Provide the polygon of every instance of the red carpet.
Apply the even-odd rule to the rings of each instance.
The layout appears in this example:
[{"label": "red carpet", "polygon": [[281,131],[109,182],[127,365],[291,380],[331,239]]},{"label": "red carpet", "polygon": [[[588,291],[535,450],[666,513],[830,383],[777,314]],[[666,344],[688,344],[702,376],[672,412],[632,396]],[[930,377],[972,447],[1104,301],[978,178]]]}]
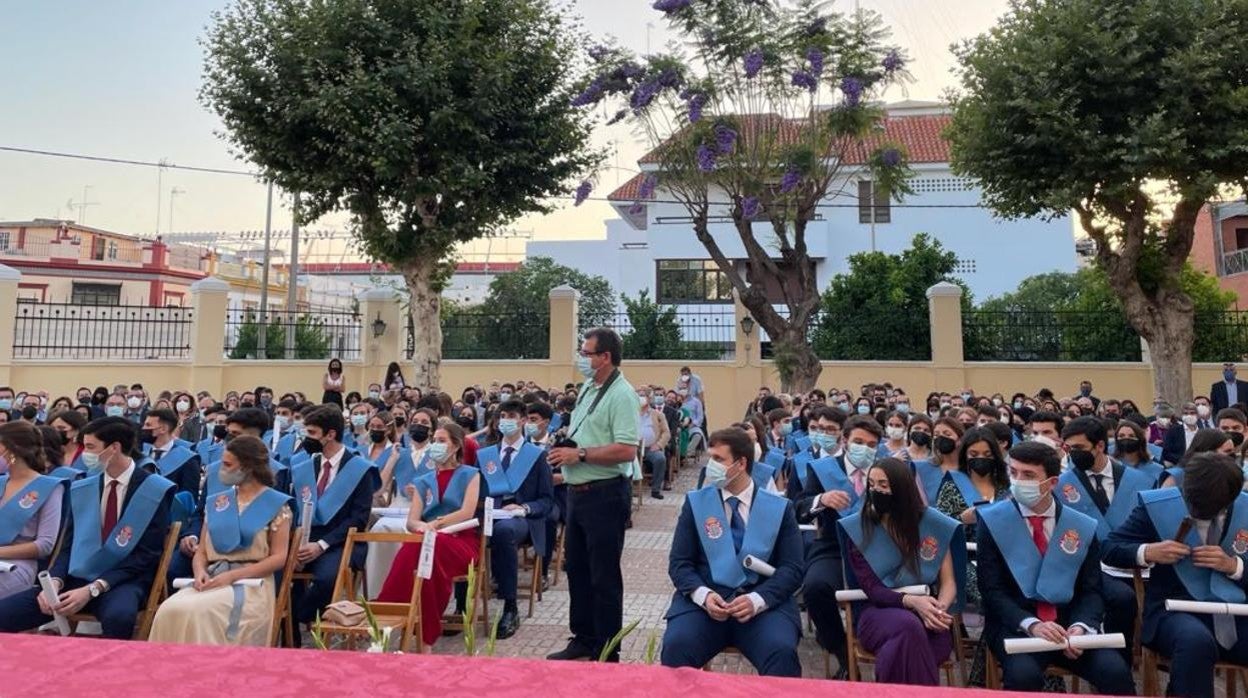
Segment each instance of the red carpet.
[{"label": "red carpet", "polygon": [[[8,634],[0,640],[0,693],[4,698],[85,695],[101,698],[181,697],[185,696],[278,698],[323,695],[380,698],[391,696],[474,696],[600,698],[681,696],[685,698],[751,696],[759,698],[836,695],[840,698],[948,698],[966,689],[924,689],[900,686],[766,678],[638,665],[606,665],[529,660],[407,655],[401,656],[307,650],[199,647]],[[1004,698],[1029,694],[993,693]]]}]

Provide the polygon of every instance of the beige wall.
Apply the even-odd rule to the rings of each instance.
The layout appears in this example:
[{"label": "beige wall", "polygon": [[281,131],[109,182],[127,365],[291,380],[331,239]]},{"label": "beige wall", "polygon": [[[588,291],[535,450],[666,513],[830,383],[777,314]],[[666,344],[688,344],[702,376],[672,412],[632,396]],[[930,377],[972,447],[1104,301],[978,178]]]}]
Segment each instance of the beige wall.
[{"label": "beige wall", "polygon": [[[319,400],[326,361],[237,361],[223,359],[221,338],[229,285],[211,277],[195,284],[188,299],[195,311],[189,362],[13,360],[9,341],[0,342],[0,385],[11,385],[20,390],[46,390],[53,395],[72,395],[77,387],[142,382],[152,393],[165,389],[207,390],[218,396],[229,390],[244,391],[264,384],[279,392],[299,390]],[[1065,363],[976,363],[961,361],[961,337],[952,332],[934,336],[933,362],[825,362],[818,386],[857,389],[862,383],[887,381],[902,387],[918,400],[934,389],[954,392],[968,386],[978,394],[1033,392],[1046,386],[1061,396],[1074,395],[1081,379],[1093,380],[1097,396],[1130,398],[1146,409],[1153,399],[1152,370],[1146,363],[1069,364]],[[576,297],[569,289],[555,289],[551,295],[550,360],[498,362],[482,361],[443,361],[441,388],[456,397],[471,384],[530,379],[546,387],[579,380],[573,368],[573,349],[577,346]],[[721,426],[739,418],[762,384],[777,389],[780,383],[772,363],[759,360],[758,332],[749,337],[737,333],[737,361],[690,363],[705,385],[710,425]],[[369,382],[381,382],[387,363],[402,356],[404,320],[394,293],[375,288],[359,297],[363,318],[381,317],[387,324],[386,334],[374,339],[369,322],[363,323],[360,359],[344,361],[347,390],[365,391]],[[624,360],[624,376],[633,384],[672,387],[683,361],[632,361]],[[0,337],[12,338],[17,278],[10,268],[0,266]],[[935,287],[930,297],[934,328],[961,327],[959,304],[946,290]],[[1193,380],[1199,394],[1220,378],[1220,364],[1203,364],[1193,367]]]}]

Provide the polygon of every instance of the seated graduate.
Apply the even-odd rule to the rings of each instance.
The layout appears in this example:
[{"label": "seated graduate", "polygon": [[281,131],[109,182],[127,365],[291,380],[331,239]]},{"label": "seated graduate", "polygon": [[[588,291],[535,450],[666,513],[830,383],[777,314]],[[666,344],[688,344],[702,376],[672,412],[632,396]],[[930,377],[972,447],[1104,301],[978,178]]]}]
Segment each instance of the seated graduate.
[{"label": "seated graduate", "polygon": [[[1111,532],[1105,545],[1104,562],[1115,567],[1143,566],[1152,568],[1146,586],[1142,630],[1142,643],[1170,661],[1170,683],[1166,694],[1203,698],[1214,696],[1214,664],[1220,660],[1248,666],[1248,618],[1166,611],[1166,599],[1235,603],[1245,603],[1248,584],[1244,570],[1248,552],[1248,495],[1239,490],[1243,478],[1238,464],[1229,456],[1206,452],[1188,457],[1181,487],[1140,492],[1138,504],[1123,524]],[[1178,541],[1180,529],[1187,531]]]},{"label": "seated graduate", "polygon": [[[393,510],[393,514],[379,517],[370,530],[374,532],[405,532],[407,517],[415,491],[415,482],[418,476],[434,469],[426,454],[437,416],[432,410],[422,408],[412,413],[408,432],[409,449],[394,448],[381,465],[381,486],[374,498],[374,504]],[[400,545],[391,543],[369,543],[365,568],[368,585],[367,594],[371,598],[377,595],[399,549]],[[375,423],[382,413],[374,416]]]},{"label": "seated graduate", "polygon": [[60,530],[62,505],[67,484],[63,479],[43,474],[47,465],[43,437],[37,428],[23,421],[0,424],[0,565],[13,566],[0,574],[0,600],[27,590],[34,585],[39,565],[50,556]]},{"label": "seated graduate", "polygon": [[[967,431],[960,441],[957,452],[958,470],[946,472],[936,498],[936,508],[943,513],[958,520],[962,525],[968,542],[976,541],[977,508],[1009,498],[1009,479],[1006,462],[993,432],[986,428],[975,427]],[[971,564],[966,570],[966,594],[968,603],[977,608],[981,603],[977,583],[977,568]]]},{"label": "seated graduate", "polygon": [[841,455],[841,437],[845,420],[844,414],[838,409],[825,406],[821,406],[810,410],[807,421],[807,433],[810,444],[810,448],[796,452],[788,461],[786,468],[786,496],[795,502],[800,498],[810,472],[810,463],[820,460],[831,459],[826,462],[835,462],[836,457]]},{"label": "seated graduate", "polygon": [[[551,466],[552,490],[552,504],[546,518],[546,539],[547,543],[543,557],[543,587],[547,586],[547,582],[556,545],[558,524],[566,522],[567,506],[567,487],[560,467]],[[534,401],[526,406],[526,421],[524,428],[526,440],[546,452],[553,441],[550,430],[554,411],[548,402]],[[656,396],[661,397],[657,392]]]},{"label": "seated graduate", "polygon": [[141,434],[143,455],[152,463],[155,471],[175,484],[178,492],[189,492],[192,496],[198,493],[202,472],[201,460],[197,454],[177,441],[174,436],[178,423],[178,418],[171,409],[155,409],[148,412],[144,418]]},{"label": "seated graduate", "polygon": [[288,466],[299,441],[302,437],[302,424],[301,417],[297,422],[296,415],[300,404],[292,397],[283,397],[274,407],[272,417],[272,427],[267,436],[266,446],[270,453],[271,458]]},{"label": "seated graduate", "polygon": [[1101,574],[1095,520],[1058,501],[1053,495],[1062,464],[1057,451],[1043,443],[1034,441],[1017,445],[1008,452],[1012,499],[978,508],[978,582],[984,612],[984,641],[1001,666],[1005,690],[1038,692],[1044,688],[1046,667],[1055,665],[1069,670],[1096,686],[1100,694],[1134,695],[1135,687],[1128,662],[1115,650],[1103,649],[1007,655],[1004,650],[1004,639],[1029,636],[1064,643],[1069,636],[1097,633],[1102,621]]},{"label": "seated graduate", "polygon": [[49,570],[60,593],[58,603],[49,605],[36,587],[0,600],[0,632],[18,632],[33,629],[51,620],[52,612],[68,615],[85,611],[94,615],[101,624],[104,638],[129,639],[133,634],[137,615],[149,592],[167,533],[174,484],[162,477],[142,471],[129,456],[138,438],[134,423],[124,417],[107,417],[90,422],[83,430],[84,460],[92,474],[71,484],[69,496],[70,512],[64,532],[66,543]]},{"label": "seated graduate", "polygon": [[[275,599],[274,576],[285,564],[291,536],[290,496],[273,488],[273,476],[269,467],[270,455],[262,441],[253,435],[242,435],[228,441],[217,476],[227,488],[211,495],[193,565],[193,586],[178,591],[159,606],[151,631],[151,641],[189,644],[267,646],[273,619]],[[241,580],[262,580],[255,587],[234,584]]]},{"label": "seated graduate", "polygon": [[[868,468],[866,503],[859,512],[840,519],[838,524],[847,536],[845,555],[850,569],[868,599],[856,618],[859,643],[876,656],[875,673],[877,682],[934,686],[940,683],[939,668],[953,649],[951,610],[959,599],[951,545],[965,545],[954,537],[962,535],[957,521],[923,504],[909,464],[895,458],[884,458]],[[903,595],[892,588],[917,585],[935,587],[937,596]]]},{"label": "seated graduate", "polygon": [[1238,450],[1229,434],[1221,429],[1206,428],[1196,430],[1186,450],[1177,461],[1177,465],[1166,469],[1161,476],[1159,487],[1181,487],[1187,463],[1197,454],[1213,452],[1219,453],[1229,456],[1234,456]]},{"label": "seated graduate", "polygon": [[1119,422],[1114,431],[1115,455],[1120,463],[1129,468],[1142,472],[1155,485],[1162,475],[1164,469],[1162,465],[1153,459],[1149,451],[1145,428],[1128,419],[1124,419]]},{"label": "seated graduate", "polygon": [[929,459],[912,461],[912,466],[921,485],[921,490],[925,503],[933,503],[937,498],[946,473],[960,470],[957,455],[958,445],[967,429],[955,418],[948,416],[935,419],[931,426],[932,433]]},{"label": "seated graduate", "polygon": [[[420,476],[416,481],[417,497],[413,500],[407,522],[407,529],[414,534],[434,531],[474,518],[479,503],[480,475],[476,467],[461,464],[465,432],[458,424],[444,420],[433,434],[427,455],[437,468]],[[420,593],[423,649],[431,654],[433,645],[441,634],[442,614],[452,595],[454,578],[465,574],[480,553],[480,530],[473,528],[459,533],[438,535],[434,551],[432,576],[423,582]],[[421,544],[405,544],[400,549],[377,599],[383,602],[406,603],[410,600],[421,549]]]},{"label": "seated graduate", "polygon": [[[758,488],[750,473],[753,463],[753,444],[741,429],[730,428],[713,433],[709,441],[708,486],[687,494],[677,525],[669,558],[669,574],[677,590],[665,617],[667,622],[660,654],[664,667],[702,667],[726,647],[736,647],[761,675],[799,677],[801,669],[796,649],[800,636],[800,621],[794,595],[800,585],[803,562],[802,545],[790,500]],[[747,555],[769,564],[775,571],[770,578],[743,566]]]},{"label": "seated graduate", "polygon": [[[295,620],[300,623],[311,623],[318,612],[330,602],[344,546],[349,529],[366,530],[370,516],[373,495],[379,485],[376,469],[371,462],[346,448],[338,438],[345,428],[342,412],[336,405],[323,405],[308,413],[305,419],[305,437],[301,448],[312,456],[291,466],[292,491],[295,497],[296,525],[305,503],[313,502],[314,513],[308,542],[301,545],[297,554],[302,569],[312,574],[313,580],[306,584],[295,584],[293,591]],[[360,546],[352,552],[351,567],[361,569],[366,556],[366,546]]]},{"label": "seated graduate", "polygon": [[78,410],[65,410],[53,414],[48,423],[62,435],[62,452],[57,460],[48,464],[48,475],[68,480],[77,480],[88,472],[81,458],[82,448],[79,434],[88,421]]},{"label": "seated graduate", "polygon": [[205,423],[204,427],[206,436],[195,445],[195,450],[200,459],[201,463],[209,464],[218,462],[223,452],[226,433],[226,419],[231,412],[217,403],[205,411]]},{"label": "seated graduate", "polygon": [[533,545],[537,555],[544,556],[548,544],[545,521],[553,505],[552,475],[543,449],[525,440],[521,425],[527,420],[525,404],[519,400],[513,399],[500,404],[498,411],[498,428],[503,438],[496,444],[480,449],[477,454],[477,466],[482,478],[482,497],[492,497],[495,508],[510,511],[515,518],[494,520],[490,550],[491,568],[504,608],[499,624],[497,637],[502,640],[511,637],[520,628],[516,601],[518,577],[518,546],[527,542]]}]

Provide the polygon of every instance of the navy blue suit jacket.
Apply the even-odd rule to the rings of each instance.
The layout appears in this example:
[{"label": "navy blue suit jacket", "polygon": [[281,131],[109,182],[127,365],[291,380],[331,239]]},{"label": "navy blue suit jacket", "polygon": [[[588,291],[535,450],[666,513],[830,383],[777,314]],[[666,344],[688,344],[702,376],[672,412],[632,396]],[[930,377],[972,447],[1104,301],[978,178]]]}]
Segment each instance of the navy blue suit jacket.
[{"label": "navy blue suit jacket", "polygon": [[[841,517],[837,509],[825,508],[814,514],[811,513],[814,503],[825,491],[824,487],[813,469],[808,469],[807,476],[803,488],[796,499],[795,506],[797,522],[801,524],[817,523],[818,534],[807,553],[809,562],[822,557],[841,557],[842,553],[837,533],[837,523]],[[841,470],[845,470],[843,456],[837,456],[836,461]]]},{"label": "navy blue suit jacket", "polygon": [[[162,554],[165,538],[169,527],[171,499],[177,489],[170,489],[165,495],[147,527],[138,539],[135,549],[115,567],[103,573],[100,577],[111,589],[126,583],[138,583],[145,587],[150,587]],[[65,528],[64,538],[66,542],[57,558],[50,567],[51,576],[65,581],[65,590],[79,587],[96,580],[79,580],[69,575],[70,560],[73,552],[74,518],[71,507]],[[136,467],[128,484],[119,515],[124,514],[139,486],[151,475],[141,468]],[[103,492],[98,487],[96,496],[102,498]],[[102,477],[96,480],[103,483]]]},{"label": "navy blue suit jacket", "polygon": [[1177,464],[1186,451],[1187,447],[1186,439],[1184,435],[1185,429],[1184,424],[1178,423],[1171,426],[1166,432],[1163,441],[1162,462],[1168,466]]},{"label": "navy blue suit jacket", "polygon": [[[1212,405],[1212,411],[1215,416],[1220,410],[1230,407],[1226,384],[1224,381],[1220,380],[1211,385],[1210,394],[1210,398]],[[1236,379],[1237,395],[1237,403],[1248,403],[1248,381]]]},{"label": "navy blue suit jacket", "polygon": [[[515,504],[527,504],[530,510],[526,520],[530,537],[535,547],[544,555],[546,548],[546,520],[557,512],[554,507],[554,488],[551,468],[546,459],[546,451],[543,449],[518,490],[514,495]],[[490,496],[487,478],[482,474],[480,480],[481,494],[478,507],[479,511],[484,505],[484,497]],[[501,504],[496,501],[495,506],[501,508]]]},{"label": "navy blue suit jacket", "polygon": [[[694,517],[690,503],[685,500],[674,534],[672,547],[669,556],[669,575],[676,589],[673,599],[665,618],[669,619],[693,611],[706,612],[689,598],[699,587],[706,586],[726,600],[737,594],[758,593],[764,600],[767,611],[776,610],[788,616],[800,627],[800,622],[794,595],[801,585],[804,567],[803,545],[791,503],[786,503],[783,518],[771,555],[767,562],[777,570],[772,577],[759,577],[759,582],[736,591],[713,582],[708,561],[699,538],[698,523]],[[756,490],[754,497],[764,496]]]},{"label": "navy blue suit jacket", "polygon": [[[194,494],[199,492],[203,469],[199,455],[192,450],[193,454],[179,469],[172,477],[167,477],[175,486],[174,492],[186,491]],[[150,457],[141,456],[145,470],[159,474],[159,466]]]},{"label": "navy blue suit jacket", "polygon": [[[984,637],[991,644],[1007,638],[1024,636],[1019,625],[1027,618],[1036,616],[1036,602],[1025,597],[1008,567],[1000,549],[985,524],[981,520],[976,527],[977,543],[976,564],[985,620]],[[1100,553],[1096,539],[1092,537],[1089,550],[1076,577],[1074,592],[1071,601],[1057,607],[1057,622],[1065,628],[1079,622],[1095,629],[1100,627],[1104,611],[1104,604],[1101,591]],[[1055,514],[1060,517],[1062,506],[1059,501]]]},{"label": "navy blue suit jacket", "polygon": [[[360,531],[367,531],[371,512],[373,495],[380,486],[380,478],[376,468],[369,468],[365,475],[361,477],[354,490],[332,519],[322,525],[313,525],[310,532],[310,542],[324,541],[330,550],[344,546],[349,528],[355,528]],[[367,551],[367,546],[357,546],[353,553],[353,564],[362,565]],[[322,462],[321,455],[313,456],[314,477],[319,480]],[[343,455],[339,463],[344,463],[355,454],[348,450]]]},{"label": "navy blue suit jacket", "polygon": [[[1161,539],[1144,507],[1137,504],[1128,519],[1119,527],[1111,532],[1105,544],[1102,556],[1107,565],[1124,568],[1132,568],[1136,566],[1139,545],[1159,542]],[[1192,599],[1172,566],[1158,564],[1151,567],[1149,579],[1145,586],[1145,593],[1142,628],[1142,640],[1147,643],[1153,640],[1161,617],[1167,613],[1164,606],[1165,599]],[[1248,572],[1237,583],[1248,592]],[[1248,554],[1240,556],[1248,570]],[[1234,503],[1227,514],[1233,511]]]}]

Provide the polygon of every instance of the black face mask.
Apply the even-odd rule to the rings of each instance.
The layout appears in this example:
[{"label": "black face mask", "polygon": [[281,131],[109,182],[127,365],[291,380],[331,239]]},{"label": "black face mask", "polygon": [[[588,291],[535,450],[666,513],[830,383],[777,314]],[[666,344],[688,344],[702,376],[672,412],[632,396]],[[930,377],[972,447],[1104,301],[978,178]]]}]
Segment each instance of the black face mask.
[{"label": "black face mask", "polygon": [[406,422],[406,418],[397,414],[394,418],[394,421],[397,426],[403,426]]},{"label": "black face mask", "polygon": [[423,443],[428,439],[430,430],[428,426],[421,424],[415,424],[410,427],[409,434],[414,442]]},{"label": "black face mask", "polygon": [[1139,439],[1131,438],[1120,438],[1116,443],[1119,454],[1134,453],[1139,449],[1141,442]]},{"label": "black face mask", "polygon": [[1239,432],[1225,432],[1231,441],[1236,448],[1240,447],[1244,442],[1245,438],[1243,433]]},{"label": "black face mask", "polygon": [[226,426],[218,424],[213,426],[213,437],[219,440],[223,440],[228,434]]},{"label": "black face mask", "polygon": [[476,395],[470,393],[463,396],[462,402],[467,405],[474,405],[476,401]]},{"label": "black face mask", "polygon": [[23,407],[21,413],[22,418],[28,421],[34,420],[38,413],[38,409],[34,406],[28,405]]},{"label": "black face mask", "polygon": [[871,490],[869,496],[870,502],[872,507],[878,516],[882,517],[890,513],[894,504],[894,495],[891,493],[883,493],[875,490]]},{"label": "black face mask", "polygon": [[1083,450],[1072,450],[1069,454],[1070,461],[1075,468],[1085,472],[1089,471],[1094,467],[1096,458],[1094,452]]},{"label": "black face mask", "polygon": [[966,462],[971,471],[981,476],[989,476],[996,470],[997,462],[994,458],[971,458]]},{"label": "black face mask", "polygon": [[321,441],[308,436],[303,439],[302,443],[302,447],[305,452],[311,454],[320,454],[323,450],[323,445]]},{"label": "black face mask", "polygon": [[930,434],[922,431],[915,431],[910,433],[909,437],[911,443],[921,448],[925,448],[932,443],[932,438]]},{"label": "black face mask", "polygon": [[379,444],[386,440],[386,433],[383,431],[377,431],[373,430],[375,431],[370,431],[369,435],[371,442],[375,444]]},{"label": "black face mask", "polygon": [[79,396],[78,399],[79,404],[90,404],[91,400],[91,396]]},{"label": "black face mask", "polygon": [[145,444],[153,444],[156,439],[153,430],[149,429],[141,429],[141,442]]},{"label": "black face mask", "polygon": [[456,421],[460,426],[466,430],[476,430],[476,423],[475,419],[468,417],[459,417]]},{"label": "black face mask", "polygon": [[62,446],[68,445],[71,440],[67,432],[60,432],[60,442]]},{"label": "black face mask", "polygon": [[94,395],[91,401],[91,404],[96,405],[100,405],[104,403],[108,397],[107,393],[100,393]]},{"label": "black face mask", "polygon": [[936,451],[944,456],[954,452],[956,448],[956,441],[948,437],[942,436],[935,436],[932,442]]}]

